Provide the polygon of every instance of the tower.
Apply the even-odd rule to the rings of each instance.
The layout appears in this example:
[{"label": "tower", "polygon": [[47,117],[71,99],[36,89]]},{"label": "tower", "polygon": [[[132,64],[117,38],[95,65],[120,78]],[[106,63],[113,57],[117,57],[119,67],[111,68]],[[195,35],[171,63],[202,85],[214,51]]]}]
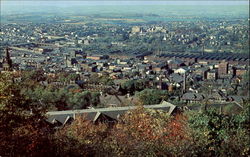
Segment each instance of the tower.
[{"label": "tower", "polygon": [[11,60],[9,52],[9,48],[7,47],[5,50],[5,57],[3,61],[3,67],[4,71],[11,71],[12,69],[12,60]]}]

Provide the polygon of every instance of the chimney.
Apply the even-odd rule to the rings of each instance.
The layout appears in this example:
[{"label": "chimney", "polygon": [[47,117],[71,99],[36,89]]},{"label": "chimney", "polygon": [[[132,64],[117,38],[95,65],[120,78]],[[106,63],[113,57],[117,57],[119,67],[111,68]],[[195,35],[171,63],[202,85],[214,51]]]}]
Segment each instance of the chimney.
[{"label": "chimney", "polygon": [[205,43],[203,43],[202,50],[202,57],[204,55],[205,47]]},{"label": "chimney", "polygon": [[168,87],[168,91],[171,92],[173,91],[173,84],[171,83]]},{"label": "chimney", "polygon": [[128,94],[127,92],[127,98],[131,97],[130,96],[129,92]]},{"label": "chimney", "polygon": [[183,78],[183,89],[182,93],[184,94],[186,90],[186,73],[185,71]]}]

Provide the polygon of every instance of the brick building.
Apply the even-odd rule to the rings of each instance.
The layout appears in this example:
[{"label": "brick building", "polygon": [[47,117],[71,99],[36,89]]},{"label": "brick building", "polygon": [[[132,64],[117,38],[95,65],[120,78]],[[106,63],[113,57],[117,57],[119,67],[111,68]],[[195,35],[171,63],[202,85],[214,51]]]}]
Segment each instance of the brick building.
[{"label": "brick building", "polygon": [[220,78],[228,74],[228,62],[224,61],[223,61],[219,64],[218,71],[218,75]]}]

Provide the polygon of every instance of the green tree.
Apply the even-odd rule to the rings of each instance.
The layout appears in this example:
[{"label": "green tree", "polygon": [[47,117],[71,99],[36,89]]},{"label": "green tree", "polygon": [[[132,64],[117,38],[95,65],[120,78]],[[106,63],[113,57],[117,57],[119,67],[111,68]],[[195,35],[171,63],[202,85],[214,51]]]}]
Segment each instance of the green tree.
[{"label": "green tree", "polygon": [[194,152],[192,153],[201,156],[245,156],[249,155],[249,136],[247,135],[249,130],[249,109],[245,109],[247,110],[238,115],[226,115],[220,114],[214,110],[207,110],[201,113],[189,113],[189,123],[192,131],[191,132],[193,140],[192,149]]},{"label": "green tree", "polygon": [[29,81],[34,80],[38,82],[41,81],[45,81],[46,79],[45,74],[44,76],[44,71],[42,70],[35,70],[33,71],[26,71],[21,74],[23,75],[21,75],[23,80],[25,81]]},{"label": "green tree", "polygon": [[124,93],[128,93],[133,94],[137,91],[141,91],[147,87],[147,83],[146,80],[129,80],[127,81],[122,84],[121,85],[122,90],[126,92]]},{"label": "green tree", "polygon": [[100,105],[100,93],[98,92],[92,92],[91,95],[91,104],[92,106],[96,106]]},{"label": "green tree", "polygon": [[168,92],[166,91],[154,89],[144,89],[143,91],[139,92],[136,93],[136,95],[139,99],[143,105],[159,104],[162,100],[167,100],[168,98]]},{"label": "green tree", "polygon": [[106,85],[110,85],[110,86],[114,85],[114,83],[112,79],[107,76],[103,76],[99,77],[99,83]]},{"label": "green tree", "polygon": [[73,94],[75,93],[72,93],[70,94],[68,98],[67,102],[70,107],[70,108],[75,109],[84,109],[91,105],[91,93],[87,91],[83,92]]},{"label": "green tree", "polygon": [[134,81],[135,82],[134,80],[129,80],[127,81],[121,85],[121,88],[127,92],[130,93],[134,93],[135,89]]}]

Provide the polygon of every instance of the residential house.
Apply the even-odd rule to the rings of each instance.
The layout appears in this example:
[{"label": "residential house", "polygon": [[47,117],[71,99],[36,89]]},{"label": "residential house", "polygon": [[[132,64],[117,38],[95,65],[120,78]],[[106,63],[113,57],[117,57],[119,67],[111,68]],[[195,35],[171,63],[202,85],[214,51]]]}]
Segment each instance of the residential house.
[{"label": "residential house", "polygon": [[[87,120],[91,121],[94,123],[106,123],[111,124],[119,120],[120,116],[121,116],[128,112],[130,110],[135,109],[139,106],[127,106],[123,107],[115,107],[103,108],[93,109],[95,108],[81,110],[77,110],[57,111],[46,112],[47,118],[48,116],[47,121],[51,123],[55,126],[63,126],[70,123],[78,116],[85,116],[84,118]],[[143,107],[147,109],[163,110],[165,112],[169,115],[173,115],[178,112],[178,108],[174,105],[168,102],[164,101],[163,100],[160,104],[152,105],[144,105]]]}]

